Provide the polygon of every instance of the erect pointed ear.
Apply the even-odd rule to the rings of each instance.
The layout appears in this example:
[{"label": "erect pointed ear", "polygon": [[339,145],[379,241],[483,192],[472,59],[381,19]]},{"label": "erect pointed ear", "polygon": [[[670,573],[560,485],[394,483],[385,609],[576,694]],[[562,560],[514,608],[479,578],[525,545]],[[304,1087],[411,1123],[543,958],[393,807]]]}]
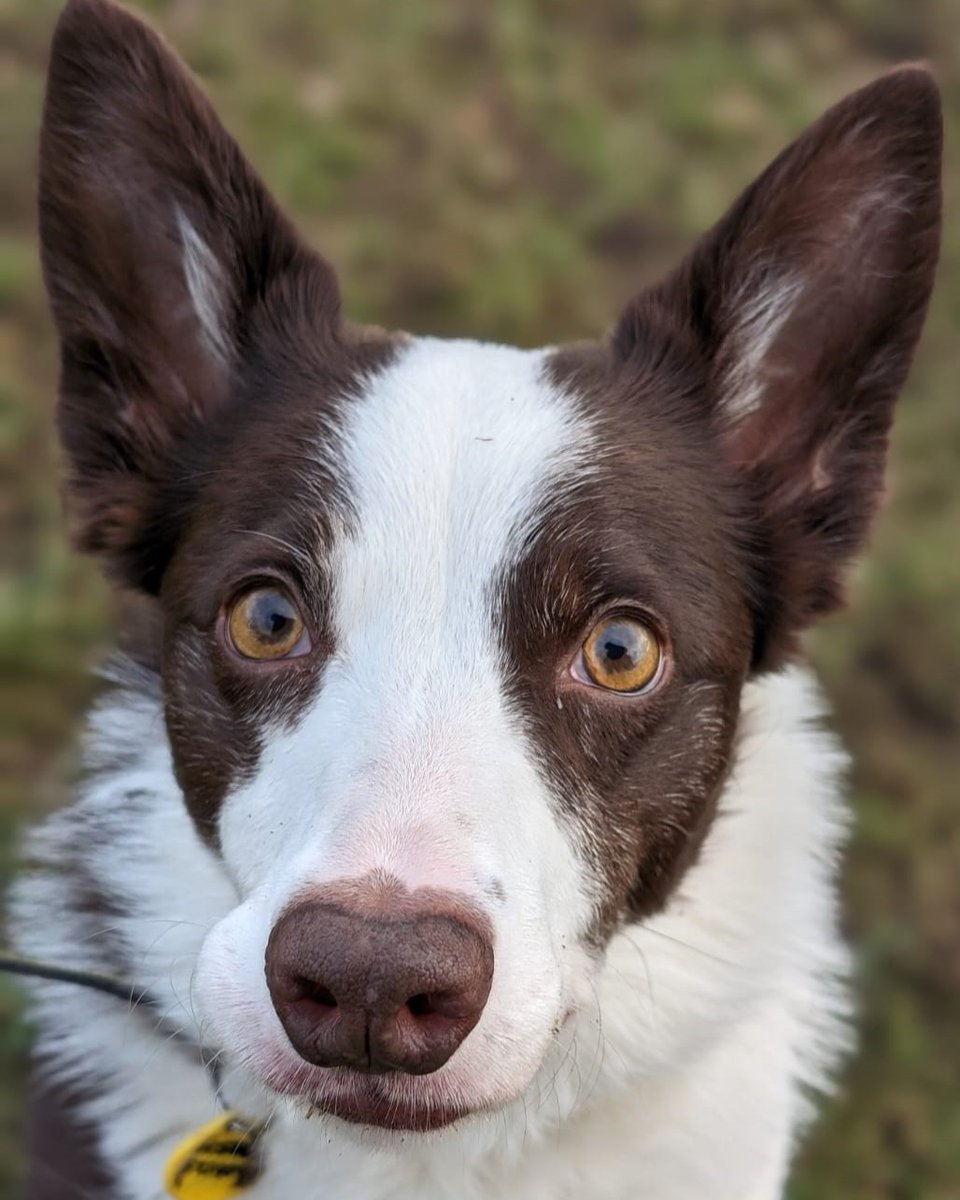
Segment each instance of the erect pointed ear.
[{"label": "erect pointed ear", "polygon": [[904,381],[921,328],[934,276],[939,243],[941,122],[938,90],[928,72],[904,67],[840,101],[777,158],[667,281],[634,299],[623,314],[613,336],[614,354],[626,359],[641,353],[653,330],[672,329],[688,352],[703,360],[721,447],[752,499],[758,549],[756,666],[771,666],[788,650],[801,627],[840,604],[842,567],[862,543],[881,494],[887,437],[894,401]]},{"label": "erect pointed ear", "polygon": [[53,38],[40,147],[40,231],[44,274],[62,347],[59,428],[71,467],[68,488],[80,546],[105,554],[112,572],[135,586],[156,590],[166,554],[157,527],[156,494],[188,439],[224,405],[232,380],[255,341],[257,321],[284,325],[283,305],[297,302],[310,311],[314,337],[337,337],[340,299],[334,274],[326,263],[303,246],[180,62],[144,24],[107,0],[69,0]]}]

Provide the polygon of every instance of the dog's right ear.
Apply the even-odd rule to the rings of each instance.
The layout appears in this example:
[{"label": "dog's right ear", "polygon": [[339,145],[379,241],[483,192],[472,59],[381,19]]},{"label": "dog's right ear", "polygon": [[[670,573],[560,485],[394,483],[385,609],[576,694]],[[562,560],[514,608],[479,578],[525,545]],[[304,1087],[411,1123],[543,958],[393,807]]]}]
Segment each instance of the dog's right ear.
[{"label": "dog's right ear", "polygon": [[156,502],[197,428],[214,420],[229,393],[232,376],[253,345],[261,322],[283,328],[286,305],[310,314],[314,339],[337,338],[340,297],[333,271],[322,259],[305,248],[177,58],[144,24],[108,0],[68,0],[54,35],[40,147],[40,234],[45,279],[62,347],[58,424],[69,461],[68,495],[79,545],[104,555],[111,573],[130,585],[156,592],[174,536]]},{"label": "dog's right ear", "polygon": [[907,67],[891,72],[840,101],[787,147],[743,194],[666,280],[636,297],[623,312],[613,338],[613,355],[628,367],[659,351],[666,329],[686,361],[698,364],[707,383],[707,418],[752,519],[750,592],[755,624],[753,669],[775,670],[794,652],[800,631],[842,603],[845,567],[863,545],[883,492],[884,465],[893,410],[923,324],[938,259],[941,198],[941,108],[937,84],[923,68]]}]

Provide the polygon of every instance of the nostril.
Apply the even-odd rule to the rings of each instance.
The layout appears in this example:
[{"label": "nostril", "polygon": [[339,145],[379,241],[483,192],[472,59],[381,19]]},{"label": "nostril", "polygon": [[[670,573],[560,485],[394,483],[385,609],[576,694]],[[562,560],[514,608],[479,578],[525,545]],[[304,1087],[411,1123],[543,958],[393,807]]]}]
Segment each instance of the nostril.
[{"label": "nostril", "polygon": [[473,1010],[473,1005],[464,993],[454,990],[429,993],[419,993],[407,999],[406,1006],[413,1017],[422,1018],[433,1016],[454,1020],[461,1020]]},{"label": "nostril", "polygon": [[435,1011],[433,1005],[431,996],[425,993],[421,993],[413,996],[407,1001],[407,1007],[413,1016],[418,1017],[426,1016]]},{"label": "nostril", "polygon": [[338,1008],[338,1002],[335,996],[325,985],[308,979],[304,977],[298,977],[294,983],[292,999],[297,1000],[308,1000],[323,1008]]}]

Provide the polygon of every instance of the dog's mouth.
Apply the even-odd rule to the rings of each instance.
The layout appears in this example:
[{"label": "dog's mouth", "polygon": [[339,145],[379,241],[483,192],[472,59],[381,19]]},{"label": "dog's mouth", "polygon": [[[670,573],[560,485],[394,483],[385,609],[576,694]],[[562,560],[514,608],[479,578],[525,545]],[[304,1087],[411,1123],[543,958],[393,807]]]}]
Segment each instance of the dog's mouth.
[{"label": "dog's mouth", "polygon": [[428,1133],[447,1127],[468,1115],[468,1110],[442,1101],[401,1097],[384,1087],[377,1079],[358,1075],[354,1081],[332,1095],[311,1098],[312,1111],[336,1117],[351,1124],[373,1127],[388,1131]]},{"label": "dog's mouth", "polygon": [[[430,1134],[469,1120],[489,1116],[517,1099],[546,1058],[539,1057],[531,1072],[509,1082],[500,1079],[493,1088],[489,1076],[478,1081],[466,1064],[445,1064],[439,1071],[416,1075],[397,1071],[379,1072],[348,1066],[322,1067],[309,1064],[291,1055],[288,1048],[276,1045],[256,1072],[261,1084],[291,1103],[304,1117],[329,1116],[353,1126],[391,1133]],[[577,1009],[569,1005],[560,1020],[553,1023],[551,1042],[555,1044],[561,1032],[574,1019]]]},{"label": "dog's mouth", "polygon": [[435,1132],[469,1116],[474,1110],[443,1095],[443,1089],[428,1085],[425,1080],[396,1075],[377,1075],[343,1067],[323,1070],[323,1078],[317,1086],[304,1090],[302,1077],[273,1078],[270,1082],[275,1091],[299,1102],[308,1116],[321,1114],[334,1117],[351,1124],[388,1131],[423,1133]]}]

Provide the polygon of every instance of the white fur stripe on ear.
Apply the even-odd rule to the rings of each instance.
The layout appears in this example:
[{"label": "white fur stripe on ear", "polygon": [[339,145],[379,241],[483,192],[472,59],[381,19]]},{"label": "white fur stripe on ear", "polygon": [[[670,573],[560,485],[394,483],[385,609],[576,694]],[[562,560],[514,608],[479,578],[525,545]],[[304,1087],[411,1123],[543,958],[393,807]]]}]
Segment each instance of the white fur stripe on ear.
[{"label": "white fur stripe on ear", "polygon": [[732,359],[722,391],[722,400],[726,417],[730,422],[736,422],[756,411],[762,401],[765,386],[764,363],[779,333],[790,316],[804,288],[804,280],[800,275],[782,277],[774,283],[756,290],[740,299],[736,319],[736,333],[732,341]]},{"label": "white fur stripe on ear", "polygon": [[231,355],[225,329],[223,302],[226,293],[221,265],[178,205],[175,210],[177,224],[183,247],[183,267],[189,295],[208,348],[223,362],[228,361]]}]

